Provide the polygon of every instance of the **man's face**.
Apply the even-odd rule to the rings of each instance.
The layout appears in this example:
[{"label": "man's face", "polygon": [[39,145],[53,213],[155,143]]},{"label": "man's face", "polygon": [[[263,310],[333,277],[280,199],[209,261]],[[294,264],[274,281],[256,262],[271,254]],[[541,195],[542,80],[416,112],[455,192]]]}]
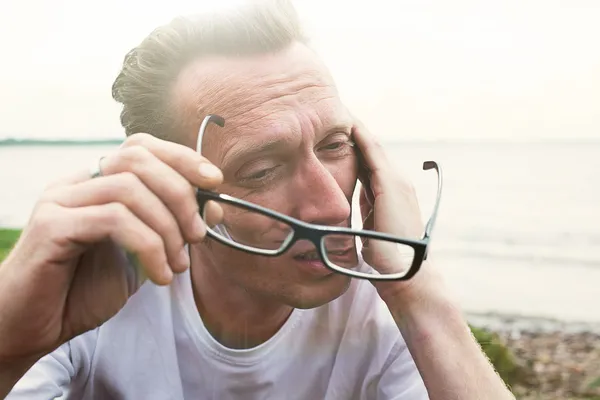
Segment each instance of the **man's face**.
[{"label": "man's face", "polygon": [[[225,127],[209,126],[203,140],[203,155],[223,170],[224,182],[216,191],[254,203],[310,223],[349,227],[351,215],[351,201],[357,178],[357,160],[350,136],[353,121],[340,100],[335,87],[326,69],[312,52],[303,45],[297,44],[277,54],[257,56],[249,59],[229,59],[225,58],[203,59],[189,66],[181,75],[175,91],[179,107],[188,116],[183,122],[189,125],[190,143],[194,143],[201,118],[212,112],[225,117]],[[215,269],[239,286],[297,308],[308,308],[321,305],[341,295],[348,288],[349,278],[315,266],[308,251],[317,251],[310,242],[299,242],[281,257],[267,257],[250,254],[210,241],[202,246],[202,254]],[[289,228],[272,220],[224,206],[224,226],[236,241],[267,248],[277,248],[289,233]]]}]

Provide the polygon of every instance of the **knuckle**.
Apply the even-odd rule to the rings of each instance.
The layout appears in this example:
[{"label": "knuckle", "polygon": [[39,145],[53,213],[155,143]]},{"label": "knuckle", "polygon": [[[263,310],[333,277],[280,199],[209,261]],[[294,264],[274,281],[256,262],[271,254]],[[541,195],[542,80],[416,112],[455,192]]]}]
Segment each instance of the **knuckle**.
[{"label": "knuckle", "polygon": [[31,229],[37,233],[40,237],[53,238],[56,232],[60,232],[65,225],[66,225],[64,220],[65,214],[58,205],[47,204],[41,204],[35,209],[30,225]]},{"label": "knuckle", "polygon": [[128,214],[128,210],[126,206],[121,203],[115,202],[107,205],[105,214],[102,216],[106,223],[113,226],[117,225],[123,222],[127,218]]},{"label": "knuckle", "polygon": [[64,179],[55,179],[50,181],[45,185],[43,194],[44,193],[50,191],[54,189],[65,185],[65,183]]},{"label": "knuckle", "polygon": [[137,187],[142,184],[141,179],[134,173],[130,171],[126,171],[119,174],[115,184],[118,190],[123,192],[127,192]]},{"label": "knuckle", "polygon": [[111,176],[111,179],[107,183],[105,190],[106,198],[112,199],[114,201],[120,201],[128,204],[132,201],[138,201],[141,191],[139,187],[142,183],[141,179],[134,173],[129,171],[125,171],[118,174]]},{"label": "knuckle", "polygon": [[193,200],[195,205],[195,194],[192,185],[184,178],[179,176],[171,182],[168,189],[168,195],[174,206],[180,209],[187,209]]},{"label": "knuckle", "polygon": [[[158,234],[165,238],[166,241],[175,245],[179,245],[179,242],[183,240],[180,233],[179,226],[175,218],[171,215],[165,209],[164,219],[163,217],[157,218],[153,224],[154,228]],[[160,214],[161,216],[164,214]]]},{"label": "knuckle", "polygon": [[178,200],[183,201],[182,205],[188,204],[186,200],[192,199],[193,195],[193,190],[190,184],[182,181],[172,186],[171,189],[173,196],[177,198]]},{"label": "knuckle", "polygon": [[182,239],[180,234],[176,234],[178,235],[168,236],[168,239],[165,239],[163,244],[163,240],[161,238],[161,249],[164,248],[168,249],[169,252],[173,252],[175,253],[184,246],[184,240]]},{"label": "knuckle", "polygon": [[133,145],[123,149],[118,152],[118,157],[123,164],[130,167],[134,165],[142,163],[147,160],[150,156],[150,152],[147,148],[140,145]]},{"label": "knuckle", "polygon": [[155,138],[151,135],[147,133],[139,132],[141,133],[136,133],[129,136],[127,138],[121,145],[122,148],[125,148],[135,146],[143,146]]},{"label": "knuckle", "polygon": [[57,198],[59,198],[62,191],[60,186],[56,185],[51,185],[53,186],[47,186],[42,192],[38,199],[38,204],[51,203],[56,202]]},{"label": "knuckle", "polygon": [[140,244],[139,252],[150,253],[164,252],[164,245],[162,240],[158,234],[152,232],[152,234],[148,234]]}]

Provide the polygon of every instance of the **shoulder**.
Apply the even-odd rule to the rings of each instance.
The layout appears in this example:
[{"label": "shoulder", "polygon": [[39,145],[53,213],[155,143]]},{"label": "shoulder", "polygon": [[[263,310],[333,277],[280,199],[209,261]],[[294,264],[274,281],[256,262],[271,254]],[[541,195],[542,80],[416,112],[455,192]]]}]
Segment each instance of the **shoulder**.
[{"label": "shoulder", "polygon": [[[120,349],[129,354],[135,354],[139,358],[141,354],[147,356],[154,352],[146,350],[154,348],[162,341],[172,339],[173,327],[173,305],[176,294],[174,285],[159,286],[147,280],[136,293],[132,295],[125,306],[113,317],[98,328],[97,348],[103,352],[97,352],[97,356],[107,355],[111,357],[118,357]],[[136,353],[136,349],[144,353]]]},{"label": "shoulder", "polygon": [[68,345],[74,366],[86,368],[91,364],[95,363],[106,354],[112,357],[118,358],[119,350],[127,349],[131,350],[145,344],[146,340],[151,340],[157,331],[164,330],[171,330],[164,323],[171,320],[172,306],[172,289],[168,286],[157,286],[148,280],[131,296],[123,308],[114,316],[96,329],[89,331],[70,340]]},{"label": "shoulder", "polygon": [[124,365],[128,364],[123,358],[131,358],[130,354],[136,354],[135,358],[146,357],[154,352],[147,350],[154,348],[157,344],[156,342],[165,336],[165,332],[172,332],[172,307],[173,289],[169,286],[158,286],[147,280],[129,299],[125,305],[116,315],[94,330],[85,333],[72,339],[68,343],[75,369],[95,370],[94,366],[107,363],[111,364],[111,368],[122,368],[118,365]]}]

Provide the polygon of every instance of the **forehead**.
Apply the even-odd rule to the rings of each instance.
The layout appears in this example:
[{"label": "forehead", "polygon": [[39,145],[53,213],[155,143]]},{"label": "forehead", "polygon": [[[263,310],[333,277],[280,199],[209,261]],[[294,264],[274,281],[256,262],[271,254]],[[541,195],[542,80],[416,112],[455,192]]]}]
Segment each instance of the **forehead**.
[{"label": "forehead", "polygon": [[340,100],[334,83],[327,69],[314,53],[304,45],[296,44],[278,53],[240,58],[217,57],[199,60],[189,65],[180,75],[173,92],[175,103],[187,135],[186,142],[195,143],[197,131],[202,119],[208,114],[218,114],[226,119],[225,129],[209,125],[203,141],[203,149],[211,151],[216,158],[242,135],[244,140],[262,140],[265,135],[287,130],[303,131],[306,127],[316,130],[325,130],[334,125],[349,124],[350,118]]}]

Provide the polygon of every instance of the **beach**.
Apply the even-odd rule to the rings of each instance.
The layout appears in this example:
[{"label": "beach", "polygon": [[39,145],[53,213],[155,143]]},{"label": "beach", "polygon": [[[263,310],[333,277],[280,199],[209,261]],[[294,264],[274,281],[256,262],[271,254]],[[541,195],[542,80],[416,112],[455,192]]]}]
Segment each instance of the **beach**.
[{"label": "beach", "polygon": [[549,400],[600,399],[600,325],[584,323],[575,324],[562,321],[487,314],[489,315],[469,315],[469,321],[475,326],[482,327],[495,335],[498,341],[510,351],[515,368],[508,380],[517,399],[530,400]]}]

